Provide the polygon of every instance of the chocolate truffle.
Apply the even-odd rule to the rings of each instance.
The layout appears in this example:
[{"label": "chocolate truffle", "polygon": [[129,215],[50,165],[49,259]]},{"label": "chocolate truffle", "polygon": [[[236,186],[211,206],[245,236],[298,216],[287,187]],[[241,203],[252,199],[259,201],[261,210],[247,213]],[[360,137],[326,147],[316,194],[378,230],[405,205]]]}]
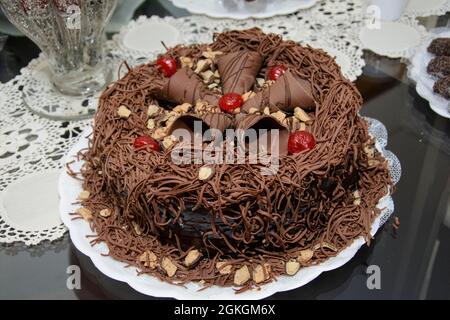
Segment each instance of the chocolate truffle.
[{"label": "chocolate truffle", "polygon": [[434,86],[433,87],[433,91],[438,94],[444,97],[445,99],[450,100],[450,76],[448,76],[443,78],[442,78],[435,82]]},{"label": "chocolate truffle", "polygon": [[450,75],[450,56],[440,56],[433,58],[429,63],[427,67],[427,71],[428,73],[440,78],[445,77]]},{"label": "chocolate truffle", "polygon": [[438,56],[450,56],[450,38],[435,38],[430,44],[428,48],[429,52]]}]

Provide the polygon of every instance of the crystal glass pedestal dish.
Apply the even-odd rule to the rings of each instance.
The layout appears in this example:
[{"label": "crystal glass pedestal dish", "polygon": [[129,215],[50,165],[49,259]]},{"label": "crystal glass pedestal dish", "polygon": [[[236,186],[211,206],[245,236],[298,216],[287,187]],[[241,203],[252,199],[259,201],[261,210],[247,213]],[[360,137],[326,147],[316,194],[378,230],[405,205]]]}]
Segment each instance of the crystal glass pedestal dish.
[{"label": "crystal glass pedestal dish", "polygon": [[94,0],[90,1],[76,0],[0,0],[0,6],[8,18],[13,24],[38,45],[44,55],[49,71],[40,74],[37,83],[48,82],[52,83],[51,90],[46,94],[52,96],[61,96],[60,103],[54,104],[50,108],[34,107],[44,105],[40,103],[33,103],[38,99],[44,99],[46,95],[41,94],[40,86],[33,88],[24,88],[24,100],[27,106],[34,112],[43,116],[58,119],[72,119],[89,117],[92,113],[80,111],[78,103],[72,103],[73,107],[67,106],[66,100],[83,100],[101,90],[111,81],[112,72],[110,66],[105,59],[105,39],[104,29],[112,14],[118,0]]}]

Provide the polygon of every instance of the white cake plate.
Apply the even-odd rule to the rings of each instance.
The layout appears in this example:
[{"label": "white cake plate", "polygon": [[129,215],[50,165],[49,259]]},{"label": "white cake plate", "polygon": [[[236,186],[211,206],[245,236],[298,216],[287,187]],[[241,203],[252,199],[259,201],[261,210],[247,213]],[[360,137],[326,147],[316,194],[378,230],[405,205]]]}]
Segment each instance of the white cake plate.
[{"label": "white cake plate", "polygon": [[[323,272],[329,271],[340,267],[349,261],[365,243],[363,237],[356,238],[350,246],[343,250],[336,256],[332,257],[317,265],[301,268],[295,276],[279,276],[276,281],[263,286],[258,290],[250,290],[237,295],[232,287],[225,287],[213,286],[199,292],[200,286],[194,283],[188,283],[185,288],[167,283],[149,275],[137,275],[137,268],[129,267],[124,263],[102,254],[108,253],[108,249],[105,243],[100,243],[92,247],[89,241],[93,238],[86,238],[94,233],[87,222],[81,219],[73,220],[71,215],[79,206],[74,204],[82,188],[81,182],[71,177],[64,170],[59,179],[60,211],[61,219],[69,230],[71,239],[76,248],[89,257],[101,272],[113,279],[127,283],[138,292],[155,297],[167,297],[179,299],[224,299],[228,300],[249,299],[261,299],[282,291],[291,290],[305,285],[317,277]],[[400,163],[393,153],[385,149],[387,141],[387,131],[383,124],[376,120],[365,118],[369,123],[369,131],[376,139],[376,147],[389,161],[391,175],[395,184],[399,180],[401,173]],[[371,234],[375,235],[380,226],[385,223],[394,210],[394,205],[390,192],[379,201],[377,207],[381,209],[381,214],[376,218],[371,228]],[[71,166],[77,172],[81,167],[84,161],[79,161],[76,156],[79,151],[88,147],[88,137],[93,130],[89,128],[82,133],[81,138],[69,152],[65,159],[65,163],[75,161]]]}]

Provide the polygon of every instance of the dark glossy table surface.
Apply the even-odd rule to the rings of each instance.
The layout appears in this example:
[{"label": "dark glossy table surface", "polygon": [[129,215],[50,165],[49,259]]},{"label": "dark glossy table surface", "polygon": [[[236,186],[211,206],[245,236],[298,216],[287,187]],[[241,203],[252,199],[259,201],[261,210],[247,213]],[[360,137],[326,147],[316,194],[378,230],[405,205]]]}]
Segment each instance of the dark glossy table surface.
[{"label": "dark glossy table surface", "polygon": [[[402,176],[394,195],[395,209],[394,216],[399,217],[401,225],[398,232],[394,233],[390,221],[379,231],[370,247],[364,246],[351,261],[339,269],[325,273],[305,286],[295,290],[276,294],[270,298],[278,299],[450,299],[450,120],[440,117],[429,108],[428,102],[419,97],[412,84],[406,77],[406,65],[399,60],[388,59],[365,52],[366,64],[363,75],[356,82],[365,99],[362,114],[378,119],[385,124],[389,133],[388,148],[399,157],[402,167]],[[150,298],[136,292],[126,284],[110,279],[97,270],[88,258],[76,250],[67,235],[62,240],[29,248],[19,244],[0,246],[0,299],[53,299]],[[25,37],[9,37],[0,55],[0,82],[8,81],[40,51]],[[146,1],[136,10],[135,15],[182,15],[187,13],[180,10],[174,10],[155,1]],[[78,265],[81,269],[81,290],[69,290],[66,285],[68,265]],[[378,265],[381,271],[381,289],[369,290],[366,283],[368,277],[366,270],[369,265]],[[437,20],[437,25],[446,25],[447,16]]]}]

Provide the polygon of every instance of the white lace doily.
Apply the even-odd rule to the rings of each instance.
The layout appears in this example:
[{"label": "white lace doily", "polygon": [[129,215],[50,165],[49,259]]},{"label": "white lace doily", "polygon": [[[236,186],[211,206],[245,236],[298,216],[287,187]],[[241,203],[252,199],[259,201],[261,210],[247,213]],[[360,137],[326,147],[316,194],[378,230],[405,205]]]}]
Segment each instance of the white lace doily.
[{"label": "white lace doily", "polygon": [[409,0],[406,8],[405,9],[405,15],[417,17],[423,17],[437,15],[435,16],[443,15],[450,10],[450,0]]},{"label": "white lace doily", "polygon": [[[265,285],[256,290],[252,290],[236,295],[233,288],[213,286],[201,291],[199,285],[194,283],[188,283],[183,287],[163,282],[149,275],[137,276],[137,269],[133,267],[127,267],[126,263],[118,261],[107,255],[108,249],[104,242],[91,247],[89,236],[93,234],[87,222],[81,219],[73,220],[71,213],[75,211],[79,205],[73,204],[82,189],[80,181],[71,177],[64,171],[59,181],[61,218],[69,229],[71,239],[75,246],[83,253],[90,257],[96,267],[107,276],[127,283],[136,290],[144,294],[159,297],[169,297],[179,299],[228,299],[232,300],[245,299],[261,299],[269,296],[277,292],[289,290],[303,286],[324,272],[338,268],[348,262],[357,252],[361,246],[365,244],[363,237],[356,238],[351,245],[342,251],[336,256],[328,259],[318,265],[302,268],[295,276],[279,276],[276,281]],[[369,132],[376,140],[376,147],[388,161],[391,175],[395,184],[399,181],[401,174],[400,162],[393,153],[385,149],[388,137],[386,129],[382,123],[375,119],[365,118],[369,125]],[[380,215],[374,221],[371,228],[371,234],[374,236],[378,229],[387,221],[394,210],[394,204],[389,190],[387,195],[381,198],[377,206],[381,211]],[[80,140],[69,152],[65,161],[70,162],[74,161],[78,152],[88,146],[87,136],[91,134],[92,130],[90,126],[81,136]],[[83,161],[76,161],[71,166],[76,171],[81,168]]]},{"label": "white lace doily", "polygon": [[419,24],[417,20],[413,17],[404,16],[397,21],[391,22],[387,22],[381,21],[379,27],[375,28],[365,26],[361,28],[359,37],[363,47],[369,49],[375,53],[393,58],[410,58],[416,48],[421,42],[427,34],[425,27]]},{"label": "white lace doily", "polygon": [[[59,122],[35,116],[22,104],[22,93],[23,85],[28,81],[26,75],[19,75],[8,83],[0,85],[0,112],[1,116],[0,141],[0,243],[9,243],[21,241],[28,245],[34,245],[46,240],[55,240],[61,237],[66,231],[64,225],[57,219],[58,215],[56,185],[57,176],[54,171],[59,172],[62,167],[61,159],[78,138],[79,135],[91,121]],[[53,179],[49,181],[44,179]]]},{"label": "white lace doily", "polygon": [[275,1],[257,0],[253,2],[247,2],[244,0],[229,0],[225,1],[217,0],[169,0],[177,7],[185,9],[194,14],[203,14],[215,18],[226,18],[242,20],[242,19],[255,18],[261,19],[273,17],[279,15],[285,15],[314,6],[319,0],[291,0]]}]

